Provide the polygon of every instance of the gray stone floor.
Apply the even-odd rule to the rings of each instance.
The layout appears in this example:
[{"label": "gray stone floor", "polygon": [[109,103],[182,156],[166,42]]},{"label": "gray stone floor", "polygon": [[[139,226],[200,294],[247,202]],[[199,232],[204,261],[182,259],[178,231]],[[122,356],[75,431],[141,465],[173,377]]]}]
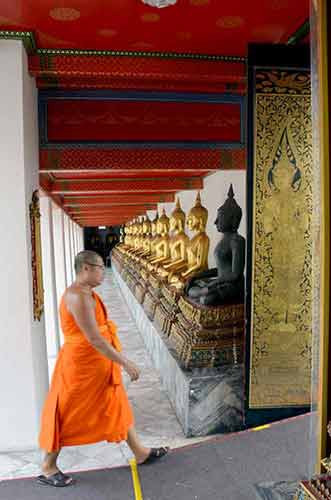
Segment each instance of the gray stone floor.
[{"label": "gray stone floor", "polygon": [[[104,283],[97,291],[102,297],[106,304],[110,318],[118,325],[120,338],[123,346],[123,350],[128,357],[139,365],[141,369],[141,378],[132,384],[124,373],[124,381],[134,411],[138,433],[146,446],[168,445],[172,448],[180,447],[185,445],[204,440],[209,438],[186,439],[165,392],[163,391],[158,374],[154,369],[145,348],[137,327],[110,271],[108,270]],[[102,442],[92,445],[67,447],[62,450],[59,460],[60,467],[67,471],[73,471],[95,469],[106,467],[114,467],[127,464],[132,455],[125,442],[118,444],[111,444]],[[0,479],[7,478],[34,476],[40,472],[41,451],[37,450],[24,450],[20,452],[0,453]],[[49,365],[52,373],[55,360],[50,358]]]}]

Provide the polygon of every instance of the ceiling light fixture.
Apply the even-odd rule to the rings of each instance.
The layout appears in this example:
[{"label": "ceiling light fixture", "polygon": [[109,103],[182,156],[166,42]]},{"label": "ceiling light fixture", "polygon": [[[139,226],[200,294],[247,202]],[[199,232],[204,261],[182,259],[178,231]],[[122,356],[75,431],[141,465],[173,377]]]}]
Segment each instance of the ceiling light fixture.
[{"label": "ceiling light fixture", "polygon": [[142,0],[143,2],[144,3],[150,6],[158,8],[162,8],[170,6],[176,4],[177,0]]}]

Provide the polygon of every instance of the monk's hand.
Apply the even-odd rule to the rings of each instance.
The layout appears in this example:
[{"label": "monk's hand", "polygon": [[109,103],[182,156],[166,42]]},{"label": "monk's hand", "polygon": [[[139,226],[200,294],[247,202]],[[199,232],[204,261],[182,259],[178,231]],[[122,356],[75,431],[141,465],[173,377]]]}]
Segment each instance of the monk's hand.
[{"label": "monk's hand", "polygon": [[130,377],[131,381],[137,381],[140,375],[140,371],[138,367],[132,362],[128,360],[124,365],[123,367],[124,369]]}]

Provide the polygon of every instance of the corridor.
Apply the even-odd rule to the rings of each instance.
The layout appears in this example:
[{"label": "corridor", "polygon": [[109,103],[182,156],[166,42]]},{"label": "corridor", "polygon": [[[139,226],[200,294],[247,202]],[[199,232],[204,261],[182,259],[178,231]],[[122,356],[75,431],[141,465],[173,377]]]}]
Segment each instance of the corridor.
[{"label": "corridor", "polygon": [[[162,388],[158,374],[153,368],[135,323],[131,317],[130,312],[121,294],[111,271],[108,268],[104,282],[96,291],[100,294],[107,307],[109,316],[118,326],[118,331],[124,353],[141,368],[141,377],[137,382],[131,383],[125,373],[123,373],[124,382],[134,411],[138,433],[146,445],[155,447],[163,445],[168,445],[173,448],[200,441],[207,438],[186,439],[165,392]],[[72,447],[67,447],[62,450],[59,460],[59,466],[66,471],[77,471],[119,466],[127,464],[132,455],[126,443],[112,444],[101,442],[91,445]],[[25,450],[21,452],[0,453],[0,479],[7,478],[34,476],[39,473],[41,454],[39,450]],[[49,365],[52,372],[55,360],[51,359]]]}]

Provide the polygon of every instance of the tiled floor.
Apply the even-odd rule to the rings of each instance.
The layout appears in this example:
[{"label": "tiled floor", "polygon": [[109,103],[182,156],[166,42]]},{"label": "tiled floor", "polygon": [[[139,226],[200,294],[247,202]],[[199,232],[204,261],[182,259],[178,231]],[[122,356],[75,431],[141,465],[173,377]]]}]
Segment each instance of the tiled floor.
[{"label": "tiled floor", "polygon": [[[107,276],[102,286],[97,290],[105,302],[109,313],[109,317],[117,323],[119,330],[119,334],[126,356],[138,364],[141,369],[141,377],[137,382],[131,383],[125,373],[124,380],[135,415],[137,431],[146,446],[157,446],[166,444],[173,448],[199,441],[205,438],[185,439],[179,423],[167,397],[161,386],[160,380],[157,373],[153,368],[135,323],[131,317],[127,306],[122,297],[111,272],[107,270]],[[63,448],[59,460],[59,466],[66,471],[84,470],[98,468],[125,465],[131,457],[131,453],[125,442],[118,444],[111,444],[103,442],[91,445]],[[41,452],[37,450],[6,453],[0,453],[0,478],[10,478],[28,476],[32,476],[40,472]],[[54,360],[50,360],[50,372],[54,365]]]}]

